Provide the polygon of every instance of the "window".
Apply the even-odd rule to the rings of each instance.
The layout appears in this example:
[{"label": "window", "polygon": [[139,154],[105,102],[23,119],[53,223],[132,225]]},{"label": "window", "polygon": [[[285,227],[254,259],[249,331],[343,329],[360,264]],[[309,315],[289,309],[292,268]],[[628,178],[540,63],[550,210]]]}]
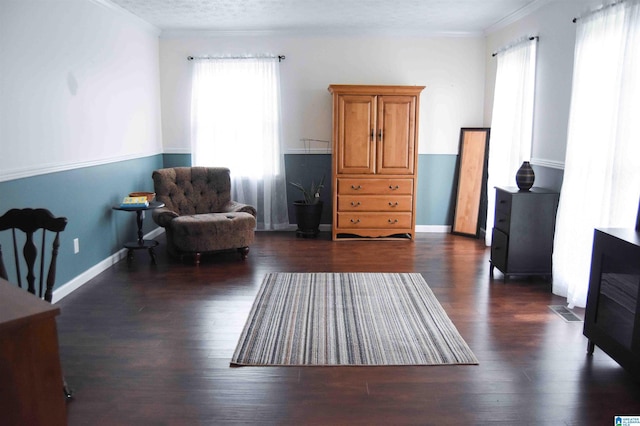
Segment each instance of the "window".
[{"label": "window", "polygon": [[594,231],[595,227],[634,227],[640,193],[640,127],[638,119],[640,108],[640,0],[631,0],[604,7],[577,20],[573,83],[564,176],[557,218],[553,257],[554,267],[553,292],[566,297],[570,307],[586,306]]},{"label": "window", "polygon": [[487,245],[491,245],[491,234],[488,230],[493,229],[495,205],[495,186],[513,186],[515,182],[515,176],[523,161],[529,161],[531,152],[537,39],[528,37],[494,54],[498,58],[489,150],[487,193],[488,203],[487,207],[486,240]]},{"label": "window", "polygon": [[219,166],[230,168],[232,180],[232,197],[237,201],[253,205],[258,209],[258,229],[279,229],[288,225],[283,155],[281,149],[279,67],[278,57],[219,58],[201,58],[194,61],[191,111],[192,163],[196,166]]}]

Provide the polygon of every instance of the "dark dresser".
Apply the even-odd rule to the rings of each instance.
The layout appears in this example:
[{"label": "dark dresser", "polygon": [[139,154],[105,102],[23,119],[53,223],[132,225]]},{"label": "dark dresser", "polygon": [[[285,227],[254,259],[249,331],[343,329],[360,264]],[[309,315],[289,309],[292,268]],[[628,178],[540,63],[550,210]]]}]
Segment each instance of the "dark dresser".
[{"label": "dark dresser", "polygon": [[589,340],[588,352],[593,353],[595,344],[610,356],[637,378],[640,378],[640,230],[608,228],[595,230],[589,286],[584,325],[584,334]]},{"label": "dark dresser", "polygon": [[61,309],[0,278],[0,396],[0,425],[67,425],[67,412],[59,350],[56,318]]},{"label": "dark dresser", "polygon": [[559,198],[559,192],[548,189],[532,187],[529,191],[521,191],[516,187],[496,187],[496,199],[494,227],[492,233],[490,272],[493,277],[494,268],[498,268],[504,275],[505,282],[510,275],[540,275],[551,278],[552,272],[552,255],[555,226],[555,221]]}]

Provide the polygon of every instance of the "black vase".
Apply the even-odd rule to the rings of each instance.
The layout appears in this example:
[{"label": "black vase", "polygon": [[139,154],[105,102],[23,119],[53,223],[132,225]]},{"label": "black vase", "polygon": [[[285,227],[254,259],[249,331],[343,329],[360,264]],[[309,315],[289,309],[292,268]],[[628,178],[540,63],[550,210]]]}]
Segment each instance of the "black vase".
[{"label": "black vase", "polygon": [[307,204],[303,201],[293,201],[298,228],[296,231],[296,236],[301,237],[316,237],[319,232],[319,227],[322,213],[323,205],[322,201],[312,204]]},{"label": "black vase", "polygon": [[524,161],[520,168],[518,170],[516,174],[516,183],[518,187],[521,191],[527,191],[533,186],[535,179],[535,175],[533,169],[528,161]]}]

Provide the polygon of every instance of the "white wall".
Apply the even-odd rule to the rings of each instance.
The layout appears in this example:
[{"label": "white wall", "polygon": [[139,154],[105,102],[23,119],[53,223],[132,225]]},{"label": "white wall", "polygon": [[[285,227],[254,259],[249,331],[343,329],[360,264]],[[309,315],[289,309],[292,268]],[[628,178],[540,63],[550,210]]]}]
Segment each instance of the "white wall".
[{"label": "white wall", "polygon": [[485,104],[485,125],[490,128],[493,103],[493,92],[495,84],[496,60],[490,54],[524,36],[531,35],[538,35],[537,66],[532,153],[532,163],[555,168],[563,168],[566,148],[567,130],[570,106],[575,40],[575,25],[571,20],[596,6],[601,0],[558,0],[544,6],[535,12],[514,23],[487,36],[486,50],[487,62]]},{"label": "white wall", "polygon": [[[485,56],[485,37],[436,38],[399,36],[352,36],[331,34],[318,36],[314,35],[235,34],[227,36],[199,34],[163,35],[160,42],[160,58],[162,101],[163,144],[166,153],[190,153],[189,114],[190,110],[191,64],[186,58],[192,56],[262,53],[283,54],[287,59],[281,63],[281,83],[284,145],[287,152],[297,152],[305,147],[299,140],[305,138],[331,140],[331,97],[327,89],[330,84],[365,84],[424,85],[421,102],[419,153],[456,154],[458,149],[460,127],[480,127],[483,121]],[[319,144],[311,147],[326,151],[326,145]]]},{"label": "white wall", "polygon": [[161,137],[158,44],[158,30],[124,12],[98,0],[39,1],[35,0],[1,0],[0,5],[0,136],[0,181],[155,154],[162,152]]}]

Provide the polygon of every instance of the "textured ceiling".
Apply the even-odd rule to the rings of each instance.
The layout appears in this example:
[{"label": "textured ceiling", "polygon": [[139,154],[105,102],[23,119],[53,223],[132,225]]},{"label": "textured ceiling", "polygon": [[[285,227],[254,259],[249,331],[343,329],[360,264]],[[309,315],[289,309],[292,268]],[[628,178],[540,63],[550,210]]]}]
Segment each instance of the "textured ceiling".
[{"label": "textured ceiling", "polygon": [[109,0],[115,4],[163,30],[250,31],[405,31],[428,33],[475,33],[482,32],[504,20],[547,0]]}]

